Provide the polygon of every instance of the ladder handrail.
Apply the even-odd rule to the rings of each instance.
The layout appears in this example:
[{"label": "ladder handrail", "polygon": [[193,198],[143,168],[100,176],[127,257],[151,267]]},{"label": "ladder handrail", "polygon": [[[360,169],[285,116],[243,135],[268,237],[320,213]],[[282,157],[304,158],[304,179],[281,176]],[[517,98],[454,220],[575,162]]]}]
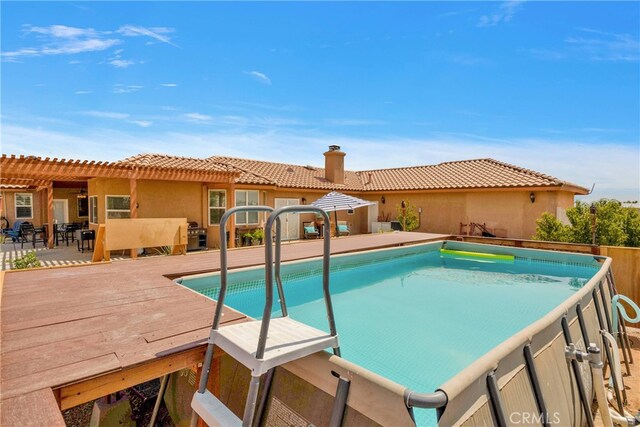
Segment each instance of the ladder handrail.
[{"label": "ladder handrail", "polygon": [[[220,290],[217,302],[212,328],[214,330],[218,330],[224,304],[224,299],[226,294],[227,282],[227,253],[226,230],[226,223],[230,216],[239,212],[273,212],[274,208],[267,206],[237,206],[226,211],[221,218],[219,223],[220,233]],[[265,232],[265,241],[267,237]]]},{"label": "ladder handrail", "polygon": [[[327,212],[317,207],[305,205],[300,205],[296,206],[287,206],[277,209],[271,213],[265,224],[265,235],[270,237],[273,227],[273,223],[278,220],[280,215],[287,213],[313,213],[320,214],[324,219],[323,273],[323,291],[329,324],[331,336],[337,336],[329,286],[330,248],[330,220]],[[264,355],[268,331],[272,313],[273,291],[273,249],[271,240],[266,242],[265,253],[265,272],[266,300],[262,320],[258,344],[255,357],[258,359],[262,359]],[[281,242],[279,231],[280,227],[278,222],[276,229],[276,270],[278,274],[277,281],[279,281],[280,248]],[[340,357],[340,352],[339,348],[334,348],[334,353]]]},{"label": "ladder handrail", "polygon": [[[220,231],[220,289],[218,297],[210,336],[204,360],[198,388],[198,393],[203,393],[205,392],[213,357],[214,345],[211,340],[212,332],[218,329],[224,305],[224,300],[226,295],[227,281],[227,253],[226,224],[231,215],[240,212],[273,212],[274,209],[268,206],[241,206],[234,207],[226,211],[221,218],[219,223]],[[278,291],[282,296],[282,291],[279,287]],[[278,220],[278,228],[280,223]]]}]

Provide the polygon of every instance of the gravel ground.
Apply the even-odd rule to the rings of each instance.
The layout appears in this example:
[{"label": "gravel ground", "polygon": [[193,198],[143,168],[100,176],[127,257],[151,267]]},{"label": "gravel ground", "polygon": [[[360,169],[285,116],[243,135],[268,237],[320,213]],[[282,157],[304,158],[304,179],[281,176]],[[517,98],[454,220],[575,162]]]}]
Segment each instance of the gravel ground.
[{"label": "gravel ground", "polygon": [[[160,384],[160,380],[154,380],[139,385],[135,387],[140,394],[133,392],[130,388],[124,391],[129,397],[133,412],[132,417],[138,427],[147,426],[150,421]],[[63,415],[65,422],[68,427],[88,427],[90,422],[94,401],[64,411]],[[154,427],[172,427],[173,423],[163,402],[160,408]]]}]

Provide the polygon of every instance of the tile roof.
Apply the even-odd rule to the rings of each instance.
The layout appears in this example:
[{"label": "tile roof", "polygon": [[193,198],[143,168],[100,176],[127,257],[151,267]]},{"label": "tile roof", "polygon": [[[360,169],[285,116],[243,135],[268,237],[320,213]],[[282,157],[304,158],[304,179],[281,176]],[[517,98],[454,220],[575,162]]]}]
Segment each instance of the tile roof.
[{"label": "tile roof", "polygon": [[281,187],[286,188],[325,189],[329,190],[336,189],[355,191],[360,191],[364,190],[363,186],[357,173],[352,171],[345,171],[345,184],[336,184],[325,179],[324,174],[324,169],[311,166],[304,166],[245,159],[220,156],[214,156],[207,159],[213,161],[228,164],[243,171],[243,172],[236,182],[246,184],[259,184],[264,182]]},{"label": "tile roof", "polygon": [[557,178],[513,165],[488,158],[447,162],[434,165],[364,171],[359,172],[365,191],[411,190],[460,189],[501,188],[541,187],[558,187],[566,185],[575,187],[586,192],[587,190],[576,185],[562,181]]},{"label": "tile roof", "polygon": [[123,165],[178,169],[183,169],[214,172],[234,172],[235,170],[227,165],[209,161],[208,159],[195,158],[189,157],[174,156],[161,154],[140,154],[116,162],[116,164]]},{"label": "tile roof", "polygon": [[205,159],[154,154],[140,154],[116,163],[121,164],[199,170],[233,172],[240,173],[235,182],[240,184],[269,185],[285,188],[336,190],[362,192],[371,191],[432,190],[516,188],[541,187],[558,187],[567,186],[579,193],[588,193],[587,189],[558,179],[554,177],[489,158],[447,162],[431,165],[360,171],[345,171],[345,184],[336,184],[324,179],[324,168],[221,156],[213,156]]}]

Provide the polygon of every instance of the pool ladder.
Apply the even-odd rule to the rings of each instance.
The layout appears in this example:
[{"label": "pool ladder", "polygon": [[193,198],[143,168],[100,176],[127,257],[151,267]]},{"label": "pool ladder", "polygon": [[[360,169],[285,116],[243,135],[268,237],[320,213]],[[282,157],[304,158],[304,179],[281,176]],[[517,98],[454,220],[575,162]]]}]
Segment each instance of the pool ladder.
[{"label": "pool ladder", "polygon": [[[230,209],[220,219],[220,289],[211,331],[209,338],[198,389],[193,398],[191,404],[193,411],[191,426],[194,427],[199,417],[210,426],[251,426],[253,422],[261,376],[275,367],[331,347],[334,353],[340,357],[340,352],[329,287],[330,233],[330,221],[326,212],[318,208],[310,206],[287,206],[275,210],[267,206],[243,206]],[[279,216],[286,213],[315,213],[324,217],[323,277],[322,282],[330,334],[291,319],[288,315],[280,274],[281,252],[281,226]],[[230,216],[239,212],[271,212],[265,224],[265,274],[266,300],[262,319],[239,323],[219,328],[227,286],[227,268],[226,223]],[[215,396],[206,389],[213,357],[214,345],[220,348],[251,371],[251,380],[242,421]],[[273,284],[274,274],[282,316],[271,320],[273,297]],[[276,225],[275,232],[275,261],[271,239],[274,221]]]}]

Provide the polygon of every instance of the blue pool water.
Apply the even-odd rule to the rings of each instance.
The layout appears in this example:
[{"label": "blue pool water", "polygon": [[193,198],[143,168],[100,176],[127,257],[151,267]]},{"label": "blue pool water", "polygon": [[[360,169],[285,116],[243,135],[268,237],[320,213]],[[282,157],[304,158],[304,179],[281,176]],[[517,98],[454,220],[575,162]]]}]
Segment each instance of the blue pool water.
[{"label": "blue pool water", "polygon": [[[512,263],[496,263],[444,258],[436,251],[432,250],[368,262],[362,255],[353,262],[342,261],[331,274],[331,293],[343,357],[372,371],[419,392],[431,392],[492,348],[555,308],[591,278],[597,270],[597,266],[517,259]],[[290,273],[283,267],[283,280],[290,317],[328,332],[325,308],[322,296],[320,266],[319,261],[296,265]],[[264,305],[264,283],[261,271],[230,274],[226,305],[256,318],[261,317]],[[218,276],[185,279],[182,284],[214,298],[218,295]],[[436,425],[435,410],[416,410],[416,420],[419,425]],[[279,315],[279,306],[274,303],[274,317]]]}]

